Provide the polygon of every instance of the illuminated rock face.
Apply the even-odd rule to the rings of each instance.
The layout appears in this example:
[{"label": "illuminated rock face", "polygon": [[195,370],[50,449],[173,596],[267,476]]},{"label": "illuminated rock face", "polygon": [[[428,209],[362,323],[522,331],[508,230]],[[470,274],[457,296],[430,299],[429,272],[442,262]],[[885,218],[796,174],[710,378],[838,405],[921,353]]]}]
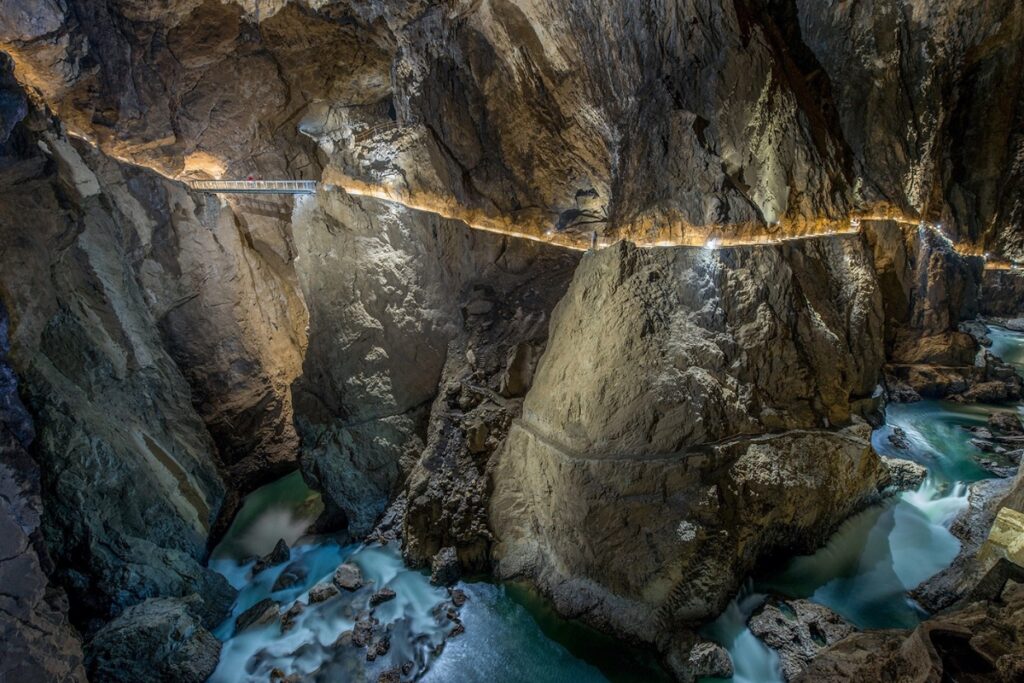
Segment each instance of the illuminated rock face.
[{"label": "illuminated rock face", "polygon": [[498,540],[495,552],[499,574],[530,576],[551,594],[559,608],[632,636],[654,641],[661,630],[699,622],[719,612],[760,557],[779,545],[812,544],[877,490],[885,471],[866,439],[871,430],[857,414],[867,409],[882,366],[882,306],[869,256],[857,237],[793,246],[727,250],[641,250],[625,245],[586,256],[552,318],[550,338],[523,408],[498,457],[489,514]]},{"label": "illuminated rock face", "polygon": [[170,173],[309,177],[371,187],[454,216],[483,218],[538,234],[555,227],[699,244],[711,225],[749,236],[802,233],[848,223],[849,214],[882,208],[943,223],[954,234],[1021,258],[1023,113],[1020,66],[1024,60],[1024,10],[1016,1],[931,3],[924,0],[884,0],[867,4],[794,0],[743,0],[728,3],[682,2],[425,2],[317,3],[198,0],[164,3],[13,0],[7,4],[0,28],[0,46],[16,57],[19,77],[37,88],[70,128],[94,139],[107,151]]}]

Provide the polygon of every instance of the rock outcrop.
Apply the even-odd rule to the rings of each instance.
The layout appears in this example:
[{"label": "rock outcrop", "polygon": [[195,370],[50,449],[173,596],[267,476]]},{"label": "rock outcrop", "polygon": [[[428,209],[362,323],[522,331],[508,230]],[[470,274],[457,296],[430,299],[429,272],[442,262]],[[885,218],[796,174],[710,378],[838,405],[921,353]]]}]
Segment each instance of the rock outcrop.
[{"label": "rock outcrop", "polygon": [[748,623],[751,632],[765,644],[779,654],[783,675],[787,681],[796,679],[822,650],[856,631],[853,626],[826,607],[807,600],[779,601],[768,602]]},{"label": "rock outcrop", "polygon": [[185,599],[171,598],[150,599],[129,608],[97,632],[89,643],[88,669],[91,680],[130,683],[141,681],[173,680],[185,683],[204,683],[214,671],[218,662],[221,644],[203,625],[196,611],[202,611],[201,601],[195,595]]},{"label": "rock outcrop", "polygon": [[877,631],[852,634],[822,652],[796,680],[808,683],[860,680],[960,680],[969,678],[1009,683],[1020,680],[1024,670],[1024,585],[1010,582],[997,602],[976,602],[956,611],[938,615],[924,622],[913,631]]},{"label": "rock outcrop", "polygon": [[1024,385],[1014,369],[983,350],[964,324],[978,317],[983,269],[982,258],[960,255],[949,242],[927,229],[908,229],[895,223],[873,222],[867,226],[866,235],[871,248],[885,307],[886,329],[886,377],[891,398],[898,401],[916,400],[922,397],[988,402],[1002,402],[1020,399]]},{"label": "rock outcrop", "polygon": [[[498,367],[505,368],[505,351],[520,339],[527,343],[544,336],[545,313],[556,302],[575,257],[545,245],[469,230],[462,224],[374,199],[351,197],[335,192],[323,192],[298,204],[295,214],[296,269],[309,309],[309,343],[302,376],[294,387],[296,419],[303,442],[303,472],[324,494],[325,505],[357,536],[368,533],[426,449],[437,437],[435,425],[430,427],[432,403],[448,399],[450,382],[480,383],[495,393],[499,388]],[[466,340],[476,333],[496,344],[471,361]],[[514,331],[515,338],[501,340],[501,330]],[[441,545],[425,549],[425,562]],[[473,308],[488,303],[488,312]],[[539,276],[532,291],[527,283]]]},{"label": "rock outcrop", "polygon": [[952,233],[1021,257],[1021,88],[1017,74],[1024,55],[1024,12],[1016,1],[928,3],[924,0],[887,0],[862,7],[814,0],[656,3],[531,2],[306,2],[193,0],[176,3],[11,0],[0,25],[0,48],[14,56],[20,74],[75,131],[94,140],[107,152],[173,175],[287,175],[319,178],[498,227],[542,235],[545,230],[603,230],[611,237],[670,237],[701,244],[706,238],[790,234],[848,225],[850,212],[904,214],[944,222]]},{"label": "rock outcrop", "polygon": [[627,243],[586,256],[552,318],[550,338],[525,401],[522,418],[514,423],[493,471],[490,515],[497,541],[494,553],[500,576],[531,576],[567,615],[584,617],[610,630],[652,641],[668,627],[695,623],[718,613],[761,557],[779,547],[811,547],[874,493],[888,475],[867,441],[870,429],[856,414],[869,406],[882,361],[882,307],[868,256],[858,237],[749,250],[638,250]]},{"label": "rock outcrop", "polygon": [[67,598],[60,588],[51,584],[47,575],[53,564],[41,533],[42,504],[39,467],[29,454],[28,449],[35,435],[31,418],[18,397],[16,377],[6,358],[9,351],[7,310],[0,300],[0,559],[0,639],[4,654],[0,661],[0,678],[15,681],[57,681],[65,683],[86,681],[79,635],[69,625]]},{"label": "rock outcrop", "polygon": [[215,446],[192,404],[190,387],[166,349],[148,299],[133,270],[138,226],[119,207],[117,190],[105,193],[101,178],[43,113],[32,109],[3,147],[3,181],[0,185],[0,230],[6,247],[0,254],[0,287],[11,312],[10,364],[17,372],[38,432],[33,452],[39,463],[43,515],[40,531],[54,558],[53,577],[69,591],[72,621],[85,629],[148,597],[202,594],[207,618],[215,620],[229,607],[234,592],[223,578],[203,567],[208,535],[225,497]]}]

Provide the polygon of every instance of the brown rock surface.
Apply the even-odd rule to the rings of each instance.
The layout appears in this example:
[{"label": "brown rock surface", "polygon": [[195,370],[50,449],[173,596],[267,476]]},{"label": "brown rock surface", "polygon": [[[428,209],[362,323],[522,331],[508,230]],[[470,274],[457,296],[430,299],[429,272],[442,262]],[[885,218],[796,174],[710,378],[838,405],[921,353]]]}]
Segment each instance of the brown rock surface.
[{"label": "brown rock surface", "polygon": [[987,680],[1008,683],[1019,680],[1021,669],[1020,653],[1024,651],[1024,586],[1010,582],[998,602],[977,602],[925,621],[913,631],[878,631],[853,634],[822,652],[796,681],[807,682],[897,680],[906,681],[969,680],[968,675],[975,676],[974,680]]},{"label": "brown rock surface", "polygon": [[864,6],[806,0],[715,3],[551,2],[333,2],[325,5],[273,0],[192,0],[169,3],[10,0],[0,27],[0,47],[15,56],[20,77],[36,89],[71,128],[95,140],[107,151],[169,174],[322,176],[340,184],[392,194],[413,203],[541,234],[546,228],[601,229],[618,236],[652,234],[702,242],[712,229],[729,236],[821,229],[821,219],[847,225],[849,211],[884,208],[946,222],[951,232],[1021,256],[1021,88],[1017,76],[1024,48],[1024,12],[1016,1],[929,3],[924,0],[887,0]]},{"label": "brown rock surface", "polygon": [[663,625],[693,623],[718,613],[759,558],[774,547],[810,547],[874,493],[887,474],[867,442],[868,426],[852,424],[851,403],[873,391],[881,362],[882,314],[873,274],[861,241],[850,238],[768,249],[711,252],[685,249],[638,250],[627,244],[586,256],[553,316],[549,341],[519,421],[514,423],[492,474],[491,523],[498,541],[495,551],[499,575],[528,575],[553,597],[560,611],[636,637],[651,639]]}]

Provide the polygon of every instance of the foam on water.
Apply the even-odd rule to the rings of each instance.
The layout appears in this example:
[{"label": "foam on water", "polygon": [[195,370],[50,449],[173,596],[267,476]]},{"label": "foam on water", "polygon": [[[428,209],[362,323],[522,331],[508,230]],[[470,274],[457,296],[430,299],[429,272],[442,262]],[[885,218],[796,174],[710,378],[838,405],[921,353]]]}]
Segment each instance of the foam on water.
[{"label": "foam on water", "polygon": [[720,644],[728,650],[732,659],[734,668],[733,683],[781,683],[785,680],[782,675],[779,656],[775,651],[765,646],[747,627],[747,623],[752,614],[763,605],[767,596],[753,591],[748,584],[726,608],[720,616],[702,631],[703,636]]},{"label": "foam on water", "polygon": [[[249,495],[222,543],[215,550],[210,565],[240,591],[229,617],[213,631],[224,643],[219,664],[209,683],[265,683],[273,669],[302,676],[303,681],[374,681],[384,669],[411,661],[415,666],[403,681],[423,673],[425,682],[514,683],[527,680],[542,683],[653,683],[665,680],[649,653],[637,652],[582,625],[560,619],[537,595],[524,588],[479,582],[459,582],[469,599],[459,612],[466,632],[446,640],[454,626],[438,608],[450,599],[447,590],[431,585],[425,572],[407,569],[396,545],[342,545],[332,537],[300,537],[319,507],[311,504],[311,492],[297,475],[290,475]],[[394,590],[396,597],[375,607],[372,615],[381,622],[379,630],[390,629],[390,651],[368,663],[365,649],[336,641],[368,610],[368,594],[384,585]],[[281,614],[297,602],[306,605],[287,634],[279,622],[235,633],[236,618],[248,608],[269,597],[278,603]],[[342,562],[357,564],[368,587],[356,593],[345,592],[318,604],[309,605],[309,589],[328,580]],[[288,561],[251,575],[256,555],[269,553],[280,537],[291,543]],[[288,569],[303,577],[296,585],[274,592],[275,581]],[[601,668],[587,662],[588,657],[598,661]]]}]

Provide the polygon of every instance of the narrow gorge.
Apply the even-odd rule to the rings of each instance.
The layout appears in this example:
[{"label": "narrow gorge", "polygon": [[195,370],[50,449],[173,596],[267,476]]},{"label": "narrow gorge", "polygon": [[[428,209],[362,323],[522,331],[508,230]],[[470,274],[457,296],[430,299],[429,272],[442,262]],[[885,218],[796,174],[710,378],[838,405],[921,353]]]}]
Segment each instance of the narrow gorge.
[{"label": "narrow gorge", "polygon": [[959,682],[1024,680],[1024,59],[1024,7],[1019,0],[651,0],[159,0],[0,0],[0,682],[375,683]]}]

